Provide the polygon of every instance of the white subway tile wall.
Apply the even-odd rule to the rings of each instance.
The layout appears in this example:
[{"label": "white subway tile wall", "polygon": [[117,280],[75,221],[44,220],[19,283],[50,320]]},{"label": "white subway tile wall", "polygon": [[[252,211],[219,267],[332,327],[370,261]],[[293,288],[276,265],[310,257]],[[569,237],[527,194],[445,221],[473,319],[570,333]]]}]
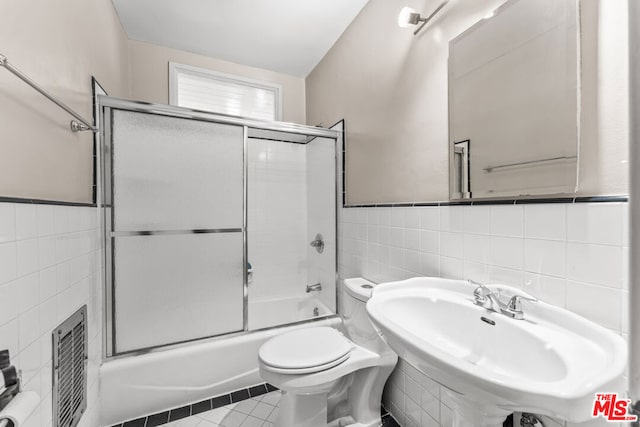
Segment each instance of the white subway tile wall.
[{"label": "white subway tile wall", "polygon": [[[340,223],[341,243],[339,256],[341,277],[362,276],[376,282],[394,281],[421,275],[473,280],[490,283],[500,283],[518,287],[549,303],[571,310],[625,337],[628,331],[628,223],[628,203],[550,204],[352,208],[341,208]],[[387,385],[384,404],[404,427],[449,425],[451,413],[441,387],[402,360]],[[550,425],[556,425],[555,421],[547,419]]]},{"label": "white subway tile wall", "polygon": [[0,300],[2,304],[0,311],[0,349],[9,348],[14,365],[23,371],[24,390],[36,391],[41,400],[37,409],[23,426],[28,427],[46,427],[52,425],[52,330],[85,303],[88,307],[89,345],[88,408],[79,425],[86,427],[99,426],[98,368],[101,360],[102,344],[100,323],[102,317],[100,259],[100,239],[97,208],[86,207],[42,205],[16,203],[0,203]]},{"label": "white subway tile wall", "polygon": [[[336,186],[333,178],[336,174],[336,145],[334,140],[323,138],[316,138],[305,146],[306,156],[306,186],[307,200],[306,213],[307,238],[305,239],[307,255],[306,261],[307,267],[307,275],[306,284],[321,283],[322,289],[316,296],[330,312],[335,313],[336,309],[336,280],[337,260],[335,255],[337,236],[336,226],[337,216]],[[318,233],[322,234],[325,245],[323,253],[319,253],[309,244]],[[327,254],[335,254],[328,257]]]},{"label": "white subway tile wall", "polygon": [[[249,293],[250,302],[282,298],[301,297],[304,293],[304,287],[307,281],[307,181],[306,146],[272,141],[252,139],[248,147],[249,164],[248,175],[249,180],[248,191],[248,221],[249,225],[248,244],[248,260],[252,265],[254,274]],[[255,326],[262,327],[266,326],[259,323]]]},{"label": "white subway tile wall", "polygon": [[[249,288],[249,299],[252,304],[275,300],[298,300],[311,296],[305,292],[307,284],[322,283],[322,291],[316,295],[329,311],[335,312],[335,258],[325,256],[335,251],[335,182],[332,178],[335,174],[335,141],[317,137],[307,145],[255,139],[250,139],[248,147],[248,260],[253,268],[253,280]],[[303,320],[308,314],[293,314],[285,321],[273,316],[262,316],[254,310],[249,311],[249,329],[273,326],[279,323]],[[317,233],[322,234],[326,252],[321,256],[309,243],[314,240]],[[354,230],[361,235],[367,235],[367,226]]]}]

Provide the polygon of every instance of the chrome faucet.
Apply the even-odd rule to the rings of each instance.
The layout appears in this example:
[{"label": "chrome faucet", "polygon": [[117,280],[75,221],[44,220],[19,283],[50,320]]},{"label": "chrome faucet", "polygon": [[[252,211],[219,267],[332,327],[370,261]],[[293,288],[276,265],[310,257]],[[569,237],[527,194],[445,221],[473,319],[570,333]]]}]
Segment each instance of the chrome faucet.
[{"label": "chrome faucet", "polygon": [[515,319],[520,320],[524,318],[524,313],[522,309],[522,305],[521,301],[524,300],[531,302],[537,302],[538,300],[532,297],[521,295],[514,295],[510,300],[507,305],[506,310],[503,310],[503,314],[507,315]]},{"label": "chrome faucet", "polygon": [[306,287],[306,291],[307,293],[314,292],[318,292],[322,290],[322,288],[321,283],[315,283],[317,284],[307,285]]},{"label": "chrome faucet", "polygon": [[469,279],[469,283],[476,286],[473,292],[474,300],[474,304],[482,307],[488,310],[519,320],[524,319],[524,313],[522,309],[522,300],[533,302],[537,302],[537,299],[523,292],[512,296],[507,303],[503,303],[500,298],[500,291],[496,293],[487,286]]},{"label": "chrome faucet", "polygon": [[469,283],[476,286],[473,293],[474,299],[474,304],[475,304],[489,310],[500,313],[504,305],[500,300],[499,295],[481,283],[470,280],[469,279]]}]

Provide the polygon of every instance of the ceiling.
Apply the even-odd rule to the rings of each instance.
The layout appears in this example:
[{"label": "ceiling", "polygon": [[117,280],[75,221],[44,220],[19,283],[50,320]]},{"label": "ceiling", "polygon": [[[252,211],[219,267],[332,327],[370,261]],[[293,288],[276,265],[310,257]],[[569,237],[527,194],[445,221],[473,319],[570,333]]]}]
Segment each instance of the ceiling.
[{"label": "ceiling", "polygon": [[237,63],[266,69],[305,78],[323,57],[369,0],[112,0],[122,24],[130,39],[147,42],[217,58]]}]

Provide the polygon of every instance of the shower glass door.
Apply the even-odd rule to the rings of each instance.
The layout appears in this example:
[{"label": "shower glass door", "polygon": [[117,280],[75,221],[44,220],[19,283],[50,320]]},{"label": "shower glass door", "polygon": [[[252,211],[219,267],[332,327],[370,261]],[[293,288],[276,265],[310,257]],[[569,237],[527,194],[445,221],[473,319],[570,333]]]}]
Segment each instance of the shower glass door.
[{"label": "shower glass door", "polygon": [[301,125],[245,119],[171,106],[145,103],[100,96],[99,100],[100,145],[98,163],[101,167],[98,199],[103,206],[105,246],[105,356],[110,357],[141,352],[207,338],[233,335],[336,315],[337,239],[337,131]]},{"label": "shower glass door", "polygon": [[[248,260],[252,268],[248,288],[248,330],[256,330],[294,323],[336,314],[336,139],[288,134],[281,132],[261,132],[249,128],[247,145],[248,163]],[[310,244],[317,240],[316,247]]]},{"label": "shower glass door", "polygon": [[245,329],[245,238],[244,127],[107,107],[104,111],[104,123],[110,124],[103,135],[105,141],[104,168],[104,186],[110,194],[105,194],[107,246],[107,275],[111,280],[111,326],[108,330],[111,348],[107,356],[241,331]]}]

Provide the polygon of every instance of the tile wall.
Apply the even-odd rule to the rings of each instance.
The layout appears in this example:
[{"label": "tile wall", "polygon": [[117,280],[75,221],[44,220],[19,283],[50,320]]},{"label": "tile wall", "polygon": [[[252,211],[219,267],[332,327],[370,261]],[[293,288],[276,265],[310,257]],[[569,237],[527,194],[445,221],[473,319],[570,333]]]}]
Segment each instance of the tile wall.
[{"label": "tile wall", "polygon": [[[353,208],[340,209],[340,271],[342,277],[363,276],[375,281],[387,281],[422,275],[462,278],[515,285],[551,303],[576,312],[626,337],[628,329],[627,317],[628,215],[626,203],[579,203],[472,206]],[[23,370],[25,389],[38,392],[42,402],[25,426],[30,427],[50,426],[52,421],[51,382],[51,330],[83,304],[89,305],[89,405],[81,426],[97,426],[99,408],[97,372],[101,356],[100,320],[102,315],[100,273],[99,229],[96,208],[10,203],[0,203],[0,301],[11,301],[0,312],[0,344],[10,349],[14,363]],[[388,384],[384,402],[403,426],[429,426],[448,425],[451,412],[440,386],[402,360]]]},{"label": "tile wall", "polygon": [[[321,283],[323,290],[317,296],[330,312],[335,312],[335,258],[329,254],[335,253],[335,165],[335,144],[333,140],[316,138],[308,144],[299,144],[268,140],[250,139],[248,147],[248,249],[249,261],[253,268],[253,279],[249,287],[249,298],[251,303],[273,300],[304,298],[310,296],[306,292],[306,284]],[[267,316],[262,321],[257,310],[249,310],[250,328],[270,326],[278,323],[276,318]],[[309,245],[317,233],[322,233],[326,246],[325,252],[319,254]]]},{"label": "tile wall", "polygon": [[[627,311],[628,289],[628,203],[548,203],[539,204],[357,208],[341,208],[340,272],[342,277],[362,276],[377,282],[396,280],[422,275],[474,280],[487,283],[501,283],[519,287],[547,302],[573,311],[625,337],[628,332]],[[450,410],[439,386],[405,362],[401,362],[387,385],[385,400],[392,414],[405,427],[448,425]]]},{"label": "tile wall", "polygon": [[[310,284],[321,283],[322,289],[318,297],[328,312],[335,313],[336,305],[336,296],[335,280],[337,267],[336,250],[336,189],[335,182],[333,178],[336,174],[336,166],[335,141],[327,138],[316,138],[306,145],[307,167],[307,243],[308,277],[306,283]],[[323,253],[319,253],[308,243],[314,240],[317,233],[322,234],[325,245]]]},{"label": "tile wall", "polygon": [[102,344],[100,324],[102,315],[100,275],[98,271],[100,263],[99,229],[96,208],[17,203],[0,203],[0,299],[2,307],[0,311],[0,348],[9,348],[12,356],[12,363],[23,371],[24,389],[37,392],[41,399],[40,405],[24,425],[28,427],[46,427],[52,424],[52,343],[51,333],[54,328],[83,305],[87,303],[89,328],[88,410],[81,419],[80,426],[91,427],[99,425],[98,369],[101,358]]},{"label": "tile wall", "polygon": [[250,139],[248,146],[248,225],[248,257],[253,269],[253,280],[249,287],[249,297],[251,302],[275,299],[297,297],[303,295],[307,277],[307,184],[306,145],[264,140]]}]

